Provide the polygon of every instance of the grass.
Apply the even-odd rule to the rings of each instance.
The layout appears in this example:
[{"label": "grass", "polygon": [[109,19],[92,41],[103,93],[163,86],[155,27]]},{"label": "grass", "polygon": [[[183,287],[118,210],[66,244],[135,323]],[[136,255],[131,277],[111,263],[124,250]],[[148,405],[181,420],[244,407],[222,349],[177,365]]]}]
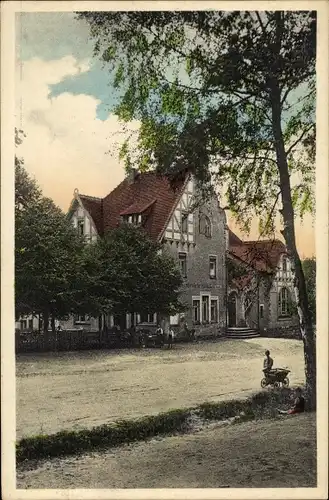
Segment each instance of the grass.
[{"label": "grass", "polygon": [[[54,489],[161,488],[289,488],[322,487],[317,481],[316,440],[316,420],[314,412],[288,418],[255,420],[236,425],[217,426],[217,423],[204,428],[201,432],[182,434],[143,441],[113,449],[74,456],[23,464],[17,468],[17,489],[37,489],[41,488]],[[324,486],[322,495],[318,494],[317,498],[326,498]]]},{"label": "grass", "polygon": [[279,405],[286,405],[291,399],[291,389],[283,389],[276,391],[263,391],[243,400],[233,400],[214,403],[210,402],[199,405],[193,408],[172,410],[153,416],[147,416],[133,420],[120,420],[114,423],[77,431],[63,431],[48,435],[39,435],[21,439],[16,445],[16,459],[18,464],[30,460],[80,454],[84,452],[110,448],[133,442],[146,440],[152,437],[168,435],[179,433],[187,433],[191,430],[190,421],[191,415],[195,415],[203,421],[216,420],[226,420],[233,417],[237,417],[236,422],[272,417],[276,414],[275,407]]}]

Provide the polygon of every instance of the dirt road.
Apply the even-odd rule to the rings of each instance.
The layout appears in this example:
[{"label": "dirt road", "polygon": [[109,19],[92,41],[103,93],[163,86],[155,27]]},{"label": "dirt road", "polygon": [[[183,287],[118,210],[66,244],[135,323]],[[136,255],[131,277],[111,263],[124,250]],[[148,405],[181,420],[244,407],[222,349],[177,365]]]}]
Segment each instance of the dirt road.
[{"label": "dirt road", "polygon": [[256,487],[260,488],[316,487],[316,439],[315,416],[306,414],[272,421],[252,422],[203,431],[196,434],[155,439],[149,442],[138,443],[106,452],[42,462],[38,468],[30,470],[17,469],[17,488],[178,488],[191,488]]},{"label": "dirt road", "polygon": [[16,365],[17,381],[17,437],[46,433],[53,433],[61,430],[86,428],[123,418],[131,418],[149,414],[154,414],[170,409],[192,406],[205,401],[228,399],[242,396],[259,389],[264,348],[269,348],[276,366],[291,368],[291,384],[301,384],[304,380],[304,366],[302,341],[258,338],[246,341],[228,341],[183,345],[175,345],[173,350],[145,350],[99,351],[18,356]]}]

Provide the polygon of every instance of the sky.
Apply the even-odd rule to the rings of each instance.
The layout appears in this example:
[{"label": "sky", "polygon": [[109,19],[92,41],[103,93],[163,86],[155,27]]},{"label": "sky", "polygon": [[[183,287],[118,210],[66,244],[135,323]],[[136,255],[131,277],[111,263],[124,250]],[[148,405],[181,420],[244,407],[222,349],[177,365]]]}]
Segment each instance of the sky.
[{"label": "sky", "polygon": [[[111,83],[112,78],[107,68],[102,66],[101,62],[93,57],[93,46],[89,38],[89,28],[83,21],[75,19],[74,13],[58,13],[18,13],[16,20],[16,127],[24,130],[26,137],[16,154],[24,158],[26,169],[37,181],[46,196],[51,197],[63,210],[67,211],[72,200],[74,189],[78,188],[80,193],[101,197],[106,196],[125,176],[124,167],[118,158],[118,147],[125,139],[124,129],[112,112],[117,96]],[[307,216],[303,223],[296,221],[296,232],[298,249],[302,257],[312,256],[315,252],[314,233],[311,216]],[[229,225],[240,237],[254,239],[258,237],[257,223],[253,224],[249,237],[240,232],[233,219],[229,217]],[[130,127],[137,129],[139,124],[135,121]]]}]

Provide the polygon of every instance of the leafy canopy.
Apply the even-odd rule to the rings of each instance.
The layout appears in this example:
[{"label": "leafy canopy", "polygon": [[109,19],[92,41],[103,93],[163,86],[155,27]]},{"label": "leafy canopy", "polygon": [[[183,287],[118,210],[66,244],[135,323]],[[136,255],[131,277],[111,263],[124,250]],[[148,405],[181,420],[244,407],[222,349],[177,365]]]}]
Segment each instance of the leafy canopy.
[{"label": "leafy canopy", "polygon": [[106,297],[108,302],[106,307],[107,311],[116,314],[140,312],[151,313],[172,314],[184,308],[179,299],[179,294],[182,283],[182,278],[176,263],[173,259],[162,250],[160,244],[152,241],[143,229],[129,224],[125,224],[109,232],[102,238],[90,246],[90,251],[97,257],[99,273],[97,281],[99,287],[98,292],[101,297]]},{"label": "leafy canopy", "polygon": [[273,130],[273,88],[277,89],[281,120],[290,176],[294,181],[292,200],[294,209],[302,216],[313,208],[313,194],[315,142],[315,84],[316,14],[312,12],[239,12],[207,11],[151,12],[141,11],[136,12],[83,12],[76,15],[89,23],[91,36],[95,42],[95,55],[99,56],[109,68],[121,99],[114,112],[126,123],[136,118],[141,124],[137,137],[132,133],[121,149],[121,157],[125,159],[127,169],[136,166],[142,170],[154,168],[161,172],[174,174],[184,167],[189,167],[203,184],[205,197],[209,179],[214,178],[221,187],[225,187],[229,208],[246,230],[255,214],[260,218],[260,230],[263,235],[273,230],[280,192],[280,183]]},{"label": "leafy canopy", "polygon": [[79,290],[83,290],[85,285],[81,271],[84,257],[84,243],[68,220],[66,216],[50,199],[42,197],[35,202],[30,204],[23,210],[16,212],[15,249],[15,286],[16,310],[18,314],[36,313],[47,314],[57,318],[61,318],[80,308],[76,301],[76,295]]},{"label": "leafy canopy", "polygon": [[[16,155],[15,156],[15,211],[22,210],[27,207],[30,203],[34,202],[40,199],[41,195],[41,191],[37,185],[36,181],[31,178],[24,167],[24,160]],[[22,142],[24,135],[22,130],[15,129],[15,146],[18,147]]]}]

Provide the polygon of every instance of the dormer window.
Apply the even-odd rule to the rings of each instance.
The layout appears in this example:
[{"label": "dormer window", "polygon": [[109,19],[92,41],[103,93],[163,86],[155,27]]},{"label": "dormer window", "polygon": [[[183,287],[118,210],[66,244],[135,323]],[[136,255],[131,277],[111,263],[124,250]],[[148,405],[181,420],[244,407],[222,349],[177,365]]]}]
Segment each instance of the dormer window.
[{"label": "dormer window", "polygon": [[142,223],[142,215],[140,214],[132,214],[130,215],[124,215],[123,218],[124,221],[130,224],[139,225]]}]

